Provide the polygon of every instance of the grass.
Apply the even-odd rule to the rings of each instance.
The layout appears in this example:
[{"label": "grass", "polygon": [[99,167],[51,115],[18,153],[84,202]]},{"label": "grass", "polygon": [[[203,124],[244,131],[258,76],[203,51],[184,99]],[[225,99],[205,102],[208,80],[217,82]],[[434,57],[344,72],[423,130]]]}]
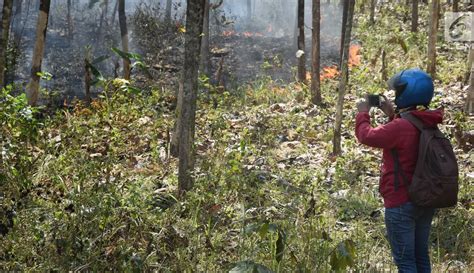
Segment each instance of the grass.
[{"label": "grass", "polygon": [[[331,156],[331,144],[337,81],[323,81],[324,108],[309,104],[308,88],[295,83],[283,86],[268,79],[261,79],[247,86],[223,94],[211,93],[213,103],[201,98],[197,115],[196,142],[197,161],[195,188],[182,200],[176,200],[177,160],[168,156],[169,134],[173,127],[173,110],[169,105],[175,90],[153,90],[147,94],[130,94],[122,90],[109,90],[109,96],[94,101],[90,108],[79,104],[72,111],[59,111],[54,115],[35,121],[18,115],[12,104],[25,108],[20,98],[15,102],[2,102],[2,145],[7,142],[19,149],[11,150],[13,161],[1,162],[6,174],[0,187],[3,191],[0,208],[15,211],[14,225],[6,236],[0,236],[0,268],[9,271],[45,271],[56,270],[107,271],[220,272],[239,266],[258,266],[278,272],[328,272],[333,269],[366,272],[395,271],[385,234],[382,205],[377,189],[380,152],[357,144],[353,132],[356,99],[367,91],[381,90],[380,63],[371,64],[381,40],[391,39],[381,35],[394,19],[389,11],[381,16],[378,27],[371,28],[360,17],[356,35],[362,45],[363,63],[351,72],[351,92],[347,95],[343,128],[343,155],[337,158]],[[473,194],[467,174],[472,163],[469,153],[456,148],[459,158],[461,183],[460,204],[454,209],[440,211],[435,218],[430,243],[435,271],[455,270],[469,272],[473,267],[473,215],[469,202]],[[448,123],[472,131],[469,119],[460,114],[461,106],[452,83],[462,75],[462,69],[451,69],[464,60],[460,51],[440,51],[438,87],[443,89],[443,96],[436,99],[448,108]],[[386,45],[390,60],[388,75],[404,67],[423,64],[424,37],[421,31],[417,37],[398,32],[409,46],[406,55],[402,55],[399,43]],[[32,121],[37,129],[31,135]],[[9,168],[14,161],[18,170]],[[373,113],[374,118],[381,119],[379,113]],[[451,137],[452,132],[444,128]]]}]

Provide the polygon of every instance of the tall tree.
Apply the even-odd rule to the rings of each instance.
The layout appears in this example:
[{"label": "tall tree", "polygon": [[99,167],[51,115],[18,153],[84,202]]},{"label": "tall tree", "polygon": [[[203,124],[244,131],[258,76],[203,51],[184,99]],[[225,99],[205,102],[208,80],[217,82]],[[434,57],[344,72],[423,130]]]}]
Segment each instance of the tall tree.
[{"label": "tall tree", "polygon": [[[119,14],[119,22],[121,35],[122,45],[122,51],[126,53],[130,52],[129,51],[129,47],[128,34],[126,18],[125,9],[125,0],[119,0],[118,12]],[[130,63],[131,63],[129,58],[123,58],[123,78],[127,80],[130,80]]]},{"label": "tall tree", "polygon": [[375,13],[376,5],[377,1],[375,0],[371,0],[370,13],[370,23],[373,25],[375,22]]},{"label": "tall tree", "polygon": [[321,19],[320,10],[320,0],[313,0],[312,5],[312,65],[311,88],[312,98],[312,102],[317,105],[321,105],[322,101],[320,86],[320,17]]},{"label": "tall tree", "polygon": [[5,79],[6,57],[6,53],[9,41],[10,23],[11,25],[13,0],[4,0],[3,4],[2,15],[2,21],[0,27],[0,88],[5,85]]},{"label": "tall tree", "polygon": [[427,71],[433,78],[436,74],[436,47],[438,31],[439,20],[440,2],[439,0],[432,0],[430,8],[430,14],[431,12],[430,19],[429,31],[428,50],[428,60]]},{"label": "tall tree", "polygon": [[68,37],[70,42],[72,42],[73,38],[73,27],[72,23],[71,8],[71,0],[67,0],[67,31]]},{"label": "tall tree", "polygon": [[305,0],[298,0],[298,15],[297,13],[298,19],[298,63],[298,81],[303,82],[307,81],[306,80],[306,73],[305,58],[306,60],[305,53],[305,44],[304,19],[305,11],[304,13],[305,7]]},{"label": "tall tree", "polygon": [[249,21],[252,17],[252,5],[251,0],[247,0],[247,18]]},{"label": "tall tree", "polygon": [[205,75],[209,78],[209,70],[210,42],[210,26],[209,22],[210,16],[210,0],[205,0],[205,4],[203,22],[203,32],[202,39],[201,52],[200,67],[199,69],[201,74]]},{"label": "tall tree", "polygon": [[172,0],[166,0],[165,18],[165,22],[168,24],[172,23],[171,22],[172,8]]},{"label": "tall tree", "polygon": [[412,0],[412,11],[411,32],[417,32],[418,30],[418,11],[419,5],[418,0]]},{"label": "tall tree", "polygon": [[41,0],[39,8],[39,14],[37,22],[35,48],[34,46],[31,74],[30,76],[31,78],[26,91],[29,105],[36,106],[39,96],[39,85],[40,77],[39,73],[41,72],[42,62],[47,31],[50,8],[50,0]]},{"label": "tall tree", "polygon": [[[109,2],[108,0],[104,0],[102,4],[102,9],[99,22],[98,35],[97,33],[98,40],[100,45],[101,44],[103,39],[102,34],[102,30],[105,22],[106,25],[107,23],[107,18]],[[67,0],[69,1],[71,0]]]},{"label": "tall tree", "polygon": [[349,76],[348,62],[352,28],[354,12],[355,0],[347,0],[348,2],[347,22],[346,23],[344,38],[343,53],[341,69],[341,76],[338,88],[338,98],[336,108],[336,112],[334,129],[333,142],[333,155],[340,155],[342,150],[341,149],[341,130],[343,115],[343,110],[344,98],[348,84]]},{"label": "tall tree", "polygon": [[465,104],[465,112],[468,114],[473,114],[474,112],[474,43],[471,43],[471,47],[468,59],[468,66],[467,66],[470,71],[471,72],[468,71],[469,86],[468,93]]},{"label": "tall tree", "polygon": [[202,39],[201,52],[200,69],[199,67],[200,72],[210,78],[209,70],[210,62],[210,23],[209,25],[210,19],[210,11],[216,9],[222,5],[223,1],[224,0],[220,0],[216,3],[211,3],[210,0],[205,0],[205,6],[203,22],[203,32]]},{"label": "tall tree", "polygon": [[459,10],[459,0],[453,0],[453,12],[458,12]]},{"label": "tall tree", "polygon": [[194,144],[195,126],[196,104],[198,80],[199,57],[201,42],[201,34],[203,30],[203,20],[205,4],[205,0],[187,0],[186,26],[185,43],[185,51],[182,82],[183,82],[181,105],[178,105],[179,109],[179,160],[178,183],[178,191],[181,196],[187,191],[191,189],[194,183],[192,172],[194,168]]},{"label": "tall tree", "polygon": [[342,63],[343,51],[345,40],[344,42],[345,37],[347,20],[348,10],[348,1],[350,0],[341,0],[340,5],[342,5],[343,12],[342,16],[341,31],[341,37],[340,42],[341,40],[340,47],[340,66],[342,66]]}]

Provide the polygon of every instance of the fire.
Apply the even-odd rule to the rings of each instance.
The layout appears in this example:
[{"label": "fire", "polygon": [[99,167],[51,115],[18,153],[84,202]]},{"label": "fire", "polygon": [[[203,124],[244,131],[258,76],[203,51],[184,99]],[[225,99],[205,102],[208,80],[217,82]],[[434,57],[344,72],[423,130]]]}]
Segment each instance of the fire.
[{"label": "fire", "polygon": [[340,72],[336,66],[327,66],[329,67],[324,67],[322,73],[320,74],[320,78],[321,80],[334,78],[339,75]]},{"label": "fire", "polygon": [[222,35],[227,37],[231,36],[236,35],[236,32],[232,30],[227,31],[226,29],[225,31],[223,31]]},{"label": "fire", "polygon": [[257,32],[251,32],[245,31],[247,32],[237,33],[236,31],[232,30],[227,30],[222,32],[222,35],[226,37],[235,36],[242,36],[247,38],[252,37],[261,37],[265,36],[261,33]]},{"label": "fire", "polygon": [[[349,59],[348,61],[349,67],[357,66],[361,64],[361,59],[360,52],[361,46],[356,44],[354,44],[350,46],[349,53]],[[340,73],[340,72],[337,67],[338,66],[328,66],[323,68],[320,75],[320,79],[322,80],[327,79],[331,79],[337,77]],[[311,79],[311,73],[307,71],[307,79]]]},{"label": "fire", "polygon": [[361,57],[360,52],[361,46],[356,44],[352,44],[350,47],[349,52],[349,59],[348,61],[349,67],[357,66],[360,65],[361,61]]},{"label": "fire", "polygon": [[257,33],[247,32],[243,32],[243,34],[242,32],[243,36],[247,38],[252,37],[263,37],[263,34],[256,32]]}]

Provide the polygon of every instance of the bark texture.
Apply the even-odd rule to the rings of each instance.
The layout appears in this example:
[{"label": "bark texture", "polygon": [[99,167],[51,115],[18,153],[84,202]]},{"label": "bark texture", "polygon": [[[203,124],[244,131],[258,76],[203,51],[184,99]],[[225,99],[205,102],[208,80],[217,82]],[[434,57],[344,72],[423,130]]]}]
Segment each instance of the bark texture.
[{"label": "bark texture", "polygon": [[346,27],[347,22],[348,8],[349,0],[341,0],[340,5],[342,5],[343,11],[341,27],[341,32],[340,55],[340,66],[342,66],[342,62],[344,45],[345,41],[344,42],[345,37]]},{"label": "bark texture", "polygon": [[38,74],[41,70],[42,63],[47,30],[50,7],[50,0],[41,0],[39,8],[39,13],[36,30],[36,38],[33,56],[31,74],[30,76],[31,78],[26,91],[27,93],[28,103],[33,106],[37,104],[39,96],[39,87],[40,77]]},{"label": "bark texture", "polygon": [[210,15],[210,0],[205,0],[204,16],[203,21],[203,33],[201,49],[201,50],[200,73],[205,75],[209,77],[209,68],[210,46],[210,27],[209,23]]},{"label": "bark texture", "polygon": [[438,30],[439,20],[440,0],[432,0],[430,8],[431,15],[430,18],[429,32],[428,51],[428,60],[427,71],[432,77],[436,77],[436,47]]},{"label": "bark texture", "polygon": [[165,16],[165,22],[168,24],[172,23],[171,22],[172,6],[172,0],[168,0],[166,1]]},{"label": "bark texture", "polygon": [[348,0],[348,5],[347,20],[345,29],[343,50],[341,70],[341,76],[338,88],[338,98],[336,108],[336,112],[334,132],[333,141],[333,155],[340,155],[342,151],[341,146],[341,128],[343,116],[343,111],[344,97],[348,86],[349,72],[348,65],[349,51],[353,19],[354,12],[355,0]]},{"label": "bark texture", "polygon": [[179,157],[178,186],[179,195],[182,196],[187,191],[191,189],[194,183],[193,174],[195,153],[194,148],[195,121],[196,109],[196,102],[198,87],[198,76],[199,60],[203,23],[205,0],[187,0],[186,28],[185,41],[185,52],[182,83],[183,81],[182,98],[182,102],[179,108]]},{"label": "bark texture", "polygon": [[304,17],[305,1],[303,0],[298,0],[298,51],[302,51],[304,53],[299,55],[298,62],[298,81],[303,82],[307,81],[306,80],[306,73],[305,58],[306,60],[305,53],[305,42],[304,21]]},{"label": "bark texture", "polygon": [[466,99],[465,106],[465,112],[468,114],[473,114],[474,112],[474,43],[471,43],[471,47],[469,55],[468,68],[469,70],[470,68],[469,84],[468,95]]},{"label": "bark texture", "polygon": [[375,0],[371,0],[370,15],[370,23],[373,25],[375,22],[375,13],[376,5],[377,1]]},{"label": "bark texture", "polygon": [[412,0],[412,15],[411,28],[411,32],[417,32],[418,30],[418,6],[419,8],[418,0]]},{"label": "bark texture", "polygon": [[9,38],[9,34],[12,16],[12,12],[13,0],[4,0],[3,4],[2,15],[2,21],[0,27],[0,88],[5,85],[5,80],[6,58],[6,54],[8,46]]},{"label": "bark texture", "polygon": [[[122,51],[126,53],[130,52],[129,51],[129,45],[128,34],[126,18],[125,9],[125,0],[119,0],[119,8],[118,6],[119,20],[120,28],[122,44]],[[123,78],[127,80],[130,80],[130,63],[131,63],[129,58],[123,58]]]},{"label": "bark texture", "polygon": [[321,45],[320,38],[320,17],[321,19],[320,10],[320,0],[313,0],[312,7],[313,18],[312,21],[312,67],[311,86],[312,100],[313,104],[320,105],[322,104],[322,101],[320,85],[320,43]]}]

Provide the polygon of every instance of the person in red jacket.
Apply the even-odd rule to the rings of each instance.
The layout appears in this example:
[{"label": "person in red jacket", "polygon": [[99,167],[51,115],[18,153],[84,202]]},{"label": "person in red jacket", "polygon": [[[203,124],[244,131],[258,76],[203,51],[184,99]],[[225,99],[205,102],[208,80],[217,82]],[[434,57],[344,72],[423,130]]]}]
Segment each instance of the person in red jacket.
[{"label": "person in red jacket", "polygon": [[[369,103],[364,99],[357,104],[358,112],[356,119],[356,136],[359,142],[371,147],[383,149],[381,172],[379,191],[383,198],[385,210],[385,223],[393,257],[398,268],[399,272],[431,272],[428,246],[428,242],[434,209],[417,207],[410,202],[406,184],[411,182],[417,161],[419,139],[420,133],[416,127],[407,120],[400,118],[400,113],[409,112],[420,120],[428,127],[433,127],[442,122],[443,114],[442,110],[427,110],[432,99],[434,91],[433,81],[429,75],[418,69],[409,69],[401,72],[390,79],[388,83],[390,89],[395,91],[395,103],[397,107],[394,111],[393,105],[385,98],[378,107],[389,117],[389,122],[375,128],[371,126],[369,112],[370,108]],[[395,172],[394,151],[398,154],[400,172]],[[402,178],[395,178],[395,173],[404,174]]]}]

